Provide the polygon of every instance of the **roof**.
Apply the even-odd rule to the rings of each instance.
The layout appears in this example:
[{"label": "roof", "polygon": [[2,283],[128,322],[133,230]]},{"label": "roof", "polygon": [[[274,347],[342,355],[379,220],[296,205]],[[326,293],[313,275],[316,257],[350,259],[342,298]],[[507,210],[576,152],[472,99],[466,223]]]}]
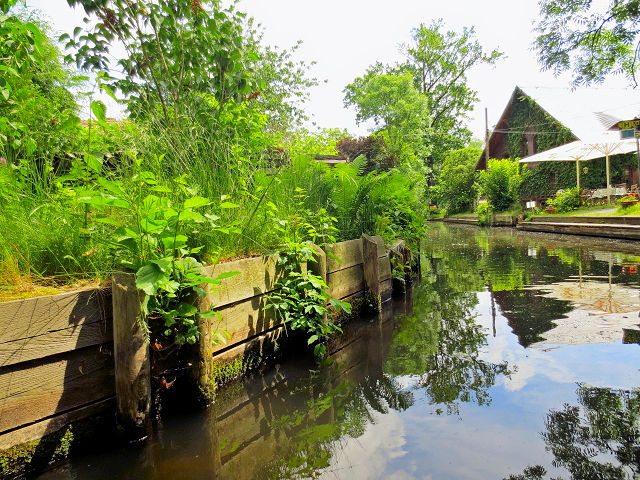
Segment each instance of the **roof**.
[{"label": "roof", "polygon": [[578,88],[525,87],[520,89],[549,114],[570,130],[579,140],[590,141],[592,137],[601,135],[605,131],[619,121],[636,118],[640,112],[640,90],[628,89]]},{"label": "roof", "polygon": [[[511,107],[521,96],[525,95],[531,98],[542,109],[561,124],[570,130],[576,140],[587,142],[594,138],[598,138],[618,121],[636,118],[640,113],[640,90],[628,89],[584,88],[539,87],[520,87],[516,86],[500,118],[496,124],[489,139],[489,152],[494,151],[500,137],[510,131],[507,122]],[[481,168],[485,154],[484,149],[476,168]]]}]

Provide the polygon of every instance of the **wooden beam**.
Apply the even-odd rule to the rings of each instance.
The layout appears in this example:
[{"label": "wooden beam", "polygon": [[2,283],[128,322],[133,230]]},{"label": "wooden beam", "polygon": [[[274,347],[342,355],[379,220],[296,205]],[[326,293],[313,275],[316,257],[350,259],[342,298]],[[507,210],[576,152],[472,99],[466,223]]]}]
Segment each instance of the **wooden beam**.
[{"label": "wooden beam", "polygon": [[92,289],[0,303],[0,367],[45,357],[89,346],[110,342],[112,337],[110,318],[111,314],[111,304],[110,291],[106,289]]}]

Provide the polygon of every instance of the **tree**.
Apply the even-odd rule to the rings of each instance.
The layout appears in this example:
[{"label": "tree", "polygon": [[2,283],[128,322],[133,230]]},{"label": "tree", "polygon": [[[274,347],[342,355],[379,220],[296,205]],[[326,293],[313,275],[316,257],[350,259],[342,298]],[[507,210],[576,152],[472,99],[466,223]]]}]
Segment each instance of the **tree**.
[{"label": "tree", "polygon": [[16,4],[16,0],[12,0],[0,5],[0,156],[15,160],[31,157],[49,159],[72,142],[79,120],[76,115],[77,105],[69,89],[73,84],[71,74],[63,68],[60,52],[47,34],[47,26],[25,12],[16,12],[10,8]]},{"label": "tree", "polygon": [[470,132],[462,125],[477,99],[477,93],[467,85],[467,74],[470,69],[481,64],[493,64],[504,55],[496,49],[486,53],[474,37],[475,33],[474,28],[463,28],[462,32],[443,31],[443,23],[441,19],[428,25],[422,24],[413,30],[411,43],[403,45],[401,48],[406,57],[406,62],[398,67],[409,72],[413,75],[416,88],[427,98],[431,116],[429,127],[437,134],[431,142],[441,147],[434,150],[433,155],[439,155],[448,150],[447,144],[458,144],[460,148],[470,140]]},{"label": "tree", "polygon": [[490,159],[487,170],[480,172],[479,182],[481,194],[486,197],[489,203],[493,205],[497,212],[504,211],[511,207],[519,198],[519,191],[524,178],[520,165],[516,160],[510,159]]},{"label": "tree", "polygon": [[[464,28],[462,32],[444,31],[442,19],[427,26],[422,24],[412,31],[411,41],[400,46],[406,61],[392,66],[386,66],[379,62],[371,66],[365,73],[345,88],[345,105],[358,105],[358,122],[370,118],[381,121],[380,110],[376,116],[360,105],[358,98],[364,96],[374,78],[393,76],[404,81],[409,77],[416,92],[411,94],[411,100],[421,97],[420,108],[423,112],[423,123],[418,131],[412,132],[413,140],[419,140],[422,145],[421,152],[429,173],[432,177],[443,161],[445,152],[467,146],[472,134],[464,126],[464,122],[477,99],[476,92],[467,85],[467,74],[473,67],[483,64],[494,64],[503,54],[497,50],[486,52],[474,37],[474,28]],[[377,103],[393,101],[394,97],[378,95]]]},{"label": "tree", "polygon": [[345,87],[345,106],[355,106],[357,112],[356,119],[358,124],[371,119],[382,134],[389,151],[405,163],[412,163],[423,158],[427,152],[423,137],[428,130],[430,115],[427,99],[416,90],[411,76],[407,74],[391,74],[378,73],[379,69],[376,67]]},{"label": "tree", "polygon": [[640,0],[611,0],[606,7],[602,3],[589,0],[540,0],[540,19],[536,27],[538,35],[535,41],[538,59],[544,69],[552,70],[556,74],[566,71],[573,71],[573,85],[601,83],[608,74],[624,74],[633,85],[637,86],[638,55],[640,51],[639,30],[640,12]]},{"label": "tree", "polygon": [[475,166],[478,158],[481,154],[481,149],[473,147],[469,147],[448,152],[445,156],[442,166],[437,178],[437,194],[438,204],[447,209],[447,213],[458,213],[469,209],[473,204],[476,199],[476,189],[474,185],[476,178]]},{"label": "tree", "polygon": [[260,110],[268,116],[267,129],[272,132],[278,132],[283,133],[299,127],[308,118],[303,107],[309,96],[309,88],[318,85],[318,79],[309,75],[310,68],[316,62],[295,61],[295,54],[303,43],[299,40],[292,48],[286,49],[264,45],[262,38],[262,31],[253,28],[253,19],[248,21],[248,30],[247,49],[257,52],[258,57],[252,64],[252,76],[260,87],[254,94]]},{"label": "tree", "polygon": [[117,43],[125,48],[126,55],[116,61],[121,70],[116,78],[112,78],[108,90],[117,89],[126,97],[129,110],[133,115],[147,115],[157,108],[165,122],[177,122],[187,105],[191,105],[200,94],[213,95],[218,106],[223,106],[227,101],[243,99],[256,89],[247,64],[258,59],[257,52],[246,51],[243,40],[243,27],[244,15],[235,11],[232,7],[222,10],[218,1],[196,0],[191,1],[165,0],[144,1],[138,0],[67,0],[70,6],[82,5],[88,16],[96,17],[97,22],[85,21],[86,25],[95,25],[84,31],[78,26],[72,36],[65,34],[60,38],[67,42],[65,47],[75,49],[75,55],[69,55],[67,59],[76,61],[78,67],[87,70],[110,71],[112,66],[109,52]]}]

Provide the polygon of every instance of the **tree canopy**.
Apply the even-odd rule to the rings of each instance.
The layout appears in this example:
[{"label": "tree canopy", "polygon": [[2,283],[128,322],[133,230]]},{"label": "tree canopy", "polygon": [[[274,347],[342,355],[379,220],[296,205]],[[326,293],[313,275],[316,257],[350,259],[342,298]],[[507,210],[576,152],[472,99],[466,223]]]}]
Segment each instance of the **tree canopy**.
[{"label": "tree canopy", "polygon": [[621,74],[626,76],[633,85],[637,85],[638,55],[640,51],[640,0],[611,0],[606,4],[589,0],[540,0],[540,19],[535,27],[538,34],[535,44],[539,61],[543,67],[557,74],[566,71],[572,71],[574,85],[585,85],[602,82],[608,74]]},{"label": "tree canopy", "polygon": [[[370,66],[368,70],[345,88],[345,106],[356,106],[358,122],[371,119],[383,131],[389,133],[389,126],[398,126],[401,122],[404,138],[420,139],[421,148],[414,147],[414,151],[419,151],[427,167],[432,171],[440,165],[447,151],[466,146],[472,137],[470,131],[464,127],[464,122],[477,99],[477,93],[468,86],[467,74],[470,69],[481,64],[493,64],[503,55],[498,50],[485,51],[475,38],[474,28],[464,28],[461,32],[445,31],[442,19],[428,25],[422,24],[412,30],[410,42],[400,46],[405,58],[403,62],[390,66],[380,63]],[[403,96],[400,103],[397,94]]]}]

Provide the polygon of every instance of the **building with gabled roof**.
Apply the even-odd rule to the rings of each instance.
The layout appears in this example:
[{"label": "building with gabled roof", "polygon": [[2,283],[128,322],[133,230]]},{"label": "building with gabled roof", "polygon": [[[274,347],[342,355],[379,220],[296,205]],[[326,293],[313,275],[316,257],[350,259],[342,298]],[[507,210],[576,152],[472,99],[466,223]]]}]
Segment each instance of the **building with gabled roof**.
[{"label": "building with gabled roof", "polygon": [[[635,118],[640,111],[640,91],[621,89],[530,87],[523,88],[516,86],[503,112],[495,126],[476,166],[476,170],[486,170],[487,148],[490,158],[521,158],[578,140],[587,142],[592,138],[596,138],[620,120]],[[524,197],[534,197],[550,195],[560,188],[567,188],[576,185],[575,165],[564,162],[545,162],[545,164],[529,164],[535,171],[523,185]],[[629,156],[624,159],[617,159],[614,168],[614,182],[638,183],[637,172]],[[589,164],[586,171],[593,170],[591,175],[585,173],[584,182],[586,188],[600,187],[599,183],[604,176],[600,174],[601,165],[596,161]]]}]

